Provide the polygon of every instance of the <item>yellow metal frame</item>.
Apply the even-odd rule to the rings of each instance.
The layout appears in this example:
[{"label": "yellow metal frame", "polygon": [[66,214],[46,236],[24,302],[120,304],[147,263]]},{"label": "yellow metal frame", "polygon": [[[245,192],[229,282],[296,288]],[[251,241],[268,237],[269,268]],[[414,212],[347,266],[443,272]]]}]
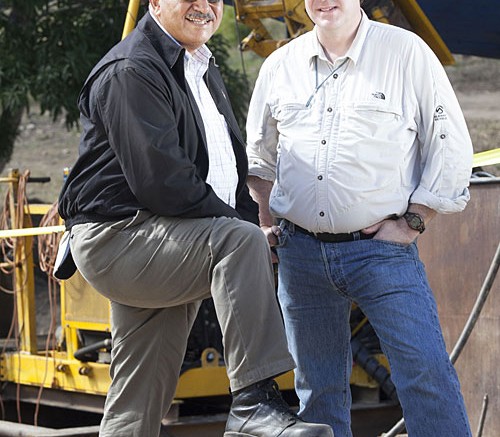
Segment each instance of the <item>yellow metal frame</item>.
[{"label": "yellow metal frame", "polygon": [[138,12],[140,4],[140,0],[129,0],[129,3],[127,13],[123,30],[122,35],[123,40],[134,28],[136,24],[137,20]]},{"label": "yellow metal frame", "polygon": [[[250,34],[244,38],[240,45],[242,50],[251,50],[264,58],[281,46],[298,36],[313,28],[313,24],[306,12],[303,0],[234,0],[234,4],[236,19],[252,29]],[[282,18],[287,28],[290,37],[285,39],[275,40],[271,35],[263,21],[261,21],[266,18]]]},{"label": "yellow metal frame", "polygon": [[[29,353],[34,353],[37,349],[35,310],[34,275],[32,245],[32,236],[26,236],[14,240],[14,278],[15,298],[17,302],[17,313],[19,330],[20,346],[21,351]],[[9,172],[8,179],[9,189],[11,194],[10,198],[9,209],[12,226],[16,228],[31,226],[31,216],[25,215],[22,223],[18,217],[16,200],[18,195],[20,175],[18,169],[14,169]]]},{"label": "yellow metal frame", "polygon": [[500,148],[490,150],[481,152],[475,154],[473,160],[473,167],[482,167],[484,166],[500,164]]},{"label": "yellow metal frame", "polygon": [[93,394],[105,396],[110,383],[109,370],[109,365],[100,363],[84,363],[68,357],[68,353],[64,352],[51,351],[41,352],[35,354],[7,353],[1,358],[2,369],[1,380],[31,386],[50,388],[73,392]]}]

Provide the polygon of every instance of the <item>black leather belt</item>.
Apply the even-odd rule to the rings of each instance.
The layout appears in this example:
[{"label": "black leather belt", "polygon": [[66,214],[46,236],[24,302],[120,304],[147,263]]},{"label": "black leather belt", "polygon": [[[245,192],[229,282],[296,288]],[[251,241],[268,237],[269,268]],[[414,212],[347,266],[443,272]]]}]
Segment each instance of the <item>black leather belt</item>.
[{"label": "black leather belt", "polygon": [[374,234],[365,234],[360,231],[356,231],[351,233],[313,233],[297,225],[294,225],[295,229],[300,232],[304,234],[308,235],[320,241],[330,243],[349,242],[351,241],[373,239]]}]

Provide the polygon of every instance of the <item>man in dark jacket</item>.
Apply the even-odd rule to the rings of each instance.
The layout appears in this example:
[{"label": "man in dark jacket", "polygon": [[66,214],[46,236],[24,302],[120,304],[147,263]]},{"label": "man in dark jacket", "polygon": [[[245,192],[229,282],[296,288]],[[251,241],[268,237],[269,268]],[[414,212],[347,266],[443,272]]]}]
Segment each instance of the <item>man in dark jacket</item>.
[{"label": "man in dark jacket", "polygon": [[243,142],[218,70],[206,43],[219,26],[222,16],[222,0],[151,0],[149,11],[130,35],[111,50],[90,73],[79,98],[83,131],[80,144],[80,155],[60,195],[59,210],[65,221],[74,263],[87,281],[111,301],[113,349],[111,367],[112,382],[107,397],[100,436],[149,436],[159,435],[161,421],[173,398],[190,331],[202,299],[212,296],[223,334],[224,356],[233,398],[225,436],[333,436],[330,426],[305,423],[292,413],[281,398],[272,378],[293,368],[275,295],[270,253],[265,236],[256,225],[258,212],[246,188],[247,162]]}]

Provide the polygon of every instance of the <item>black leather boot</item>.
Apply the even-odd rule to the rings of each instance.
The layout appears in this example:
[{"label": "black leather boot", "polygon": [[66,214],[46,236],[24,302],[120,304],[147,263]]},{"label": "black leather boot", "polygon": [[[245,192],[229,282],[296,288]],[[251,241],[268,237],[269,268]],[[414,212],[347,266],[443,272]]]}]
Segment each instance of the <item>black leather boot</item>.
[{"label": "black leather boot", "polygon": [[226,426],[224,437],[326,437],[333,437],[333,432],[330,426],[321,424],[307,423],[301,420],[296,414],[292,412],[289,406],[283,399],[275,380],[267,379],[233,393],[233,399]]}]

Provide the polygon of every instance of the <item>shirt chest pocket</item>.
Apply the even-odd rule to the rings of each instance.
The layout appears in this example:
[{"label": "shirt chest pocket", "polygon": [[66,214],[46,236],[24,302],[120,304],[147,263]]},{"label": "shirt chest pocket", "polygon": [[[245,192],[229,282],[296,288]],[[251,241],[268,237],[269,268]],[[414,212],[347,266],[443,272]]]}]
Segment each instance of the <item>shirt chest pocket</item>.
[{"label": "shirt chest pocket", "polygon": [[321,115],[314,106],[307,106],[305,101],[299,101],[298,100],[281,102],[272,109],[272,116],[277,122],[277,126],[281,136],[291,138],[298,136],[302,137],[304,134],[305,129],[308,135],[312,135],[319,131],[321,126]]},{"label": "shirt chest pocket", "polygon": [[396,106],[389,103],[383,100],[379,102],[363,102],[355,103],[351,105],[345,106],[345,112],[351,116],[368,121],[385,122],[389,123],[391,122],[400,120],[402,116],[402,110]]},{"label": "shirt chest pocket", "polygon": [[382,100],[379,102],[362,102],[349,104],[341,107],[340,111],[341,115],[340,120],[340,140],[349,143],[376,138],[381,141],[392,141],[397,138],[403,125],[402,108],[390,104],[386,101]]}]

